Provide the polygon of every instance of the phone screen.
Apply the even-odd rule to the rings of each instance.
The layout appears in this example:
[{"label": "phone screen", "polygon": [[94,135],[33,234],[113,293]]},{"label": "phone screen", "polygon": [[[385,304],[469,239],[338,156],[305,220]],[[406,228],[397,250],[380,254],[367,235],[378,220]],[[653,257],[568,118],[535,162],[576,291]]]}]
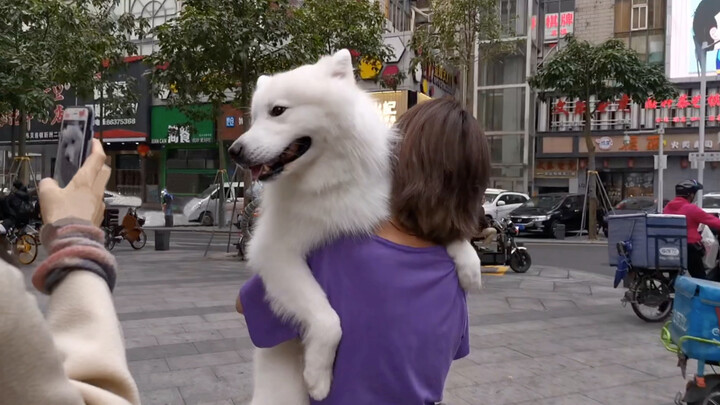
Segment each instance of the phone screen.
[{"label": "phone screen", "polygon": [[65,110],[59,136],[58,150],[55,165],[55,179],[61,187],[65,187],[72,179],[75,174],[85,161],[90,152],[93,135],[92,125],[94,121],[92,108],[84,107],[70,107]]}]

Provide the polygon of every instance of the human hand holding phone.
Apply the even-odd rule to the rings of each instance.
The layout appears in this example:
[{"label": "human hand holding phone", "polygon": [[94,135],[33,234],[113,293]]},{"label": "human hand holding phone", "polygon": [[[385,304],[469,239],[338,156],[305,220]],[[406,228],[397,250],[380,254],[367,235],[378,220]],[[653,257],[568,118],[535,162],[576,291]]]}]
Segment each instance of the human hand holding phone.
[{"label": "human hand holding phone", "polygon": [[100,141],[93,139],[90,143],[92,151],[82,166],[67,185],[62,189],[56,180],[48,178],[43,179],[39,185],[39,198],[44,223],[51,224],[66,218],[74,218],[88,221],[97,226],[101,224],[105,206],[103,200],[105,188],[110,177],[111,171],[109,167],[105,165],[106,156]]},{"label": "human hand holding phone", "polygon": [[64,187],[69,184],[75,174],[83,164],[91,151],[91,141],[93,138],[93,132],[94,114],[92,109],[87,107],[69,107],[64,112],[59,135],[58,150],[55,163],[54,176],[60,187]]}]

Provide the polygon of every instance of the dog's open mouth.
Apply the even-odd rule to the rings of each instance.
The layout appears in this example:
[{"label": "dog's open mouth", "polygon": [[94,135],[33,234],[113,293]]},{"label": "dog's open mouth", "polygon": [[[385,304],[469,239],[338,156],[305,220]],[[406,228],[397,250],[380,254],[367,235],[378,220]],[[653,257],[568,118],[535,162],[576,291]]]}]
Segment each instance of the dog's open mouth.
[{"label": "dog's open mouth", "polygon": [[271,179],[282,173],[286,165],[296,160],[309,150],[312,142],[311,138],[306,136],[299,138],[294,141],[287,147],[283,151],[278,157],[270,161],[252,166],[249,167],[255,180],[266,181]]}]

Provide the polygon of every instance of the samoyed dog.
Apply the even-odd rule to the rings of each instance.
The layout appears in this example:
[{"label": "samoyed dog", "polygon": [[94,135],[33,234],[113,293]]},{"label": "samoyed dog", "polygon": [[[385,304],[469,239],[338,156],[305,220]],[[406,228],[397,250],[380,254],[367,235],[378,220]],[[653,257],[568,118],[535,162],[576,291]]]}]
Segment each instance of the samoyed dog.
[{"label": "samoyed dog", "polygon": [[[235,163],[251,170],[256,178],[264,182],[262,210],[248,249],[248,265],[263,281],[271,307],[277,315],[295,321],[302,331],[302,342],[291,341],[270,349],[255,349],[253,405],[300,405],[309,403],[308,395],[317,400],[325,398],[329,392],[336,349],[341,337],[340,321],[306,263],[306,257],[310,251],[341,235],[352,234],[369,234],[383,221],[389,218],[390,166],[394,134],[382,120],[371,98],[356,85],[350,52],[342,50],[311,65],[306,65],[284,73],[259,78],[252,101],[252,128],[231,145],[229,152]],[[456,264],[462,287],[467,291],[479,289],[481,283],[479,258],[468,242],[459,240],[446,248]]]}]

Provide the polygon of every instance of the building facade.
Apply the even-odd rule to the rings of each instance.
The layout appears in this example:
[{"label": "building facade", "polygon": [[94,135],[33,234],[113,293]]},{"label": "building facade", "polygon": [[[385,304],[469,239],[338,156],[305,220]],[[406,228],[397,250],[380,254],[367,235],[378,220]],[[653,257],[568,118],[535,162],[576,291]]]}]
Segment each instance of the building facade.
[{"label": "building facade", "polygon": [[[672,198],[675,184],[682,179],[697,178],[697,172],[687,154],[699,151],[702,146],[705,151],[720,151],[720,83],[715,72],[720,63],[715,48],[708,53],[707,69],[708,75],[704,142],[699,139],[700,116],[702,100],[693,30],[695,11],[703,0],[616,0],[613,5],[612,20],[603,22],[605,26],[613,27],[613,36],[622,40],[648,63],[664,66],[666,76],[675,83],[679,91],[678,97],[667,100],[630,100],[626,95],[607,103],[601,103],[592,120],[592,141],[596,149],[596,166],[601,180],[613,204],[631,196],[656,196],[660,195],[657,166],[660,138],[657,130],[662,124],[665,128],[663,147],[667,160],[662,193],[664,199]],[[539,193],[555,191],[584,192],[587,179],[587,147],[582,134],[583,126],[582,113],[585,108],[595,108],[598,104],[593,100],[588,107],[574,100],[559,96],[538,103],[537,130],[533,184],[532,192]],[[707,191],[720,191],[720,166],[715,161],[705,164],[705,183]],[[602,30],[589,34],[582,34],[583,28],[576,24],[575,31],[579,37],[596,38]],[[592,5],[602,6],[602,11],[594,9],[598,17],[607,15],[604,11],[606,1],[591,1]],[[580,25],[583,1],[577,0],[576,21]],[[720,3],[711,17],[720,16]]]},{"label": "building facade", "polygon": [[491,151],[491,187],[525,192],[529,188],[532,137],[534,132],[534,94],[527,82],[527,78],[534,73],[537,62],[537,57],[542,41],[537,22],[541,4],[536,0],[499,0],[498,3],[505,40],[516,42],[515,52],[499,59],[485,60],[477,58],[474,71],[475,85],[473,108],[476,117],[483,126],[489,142]]}]

